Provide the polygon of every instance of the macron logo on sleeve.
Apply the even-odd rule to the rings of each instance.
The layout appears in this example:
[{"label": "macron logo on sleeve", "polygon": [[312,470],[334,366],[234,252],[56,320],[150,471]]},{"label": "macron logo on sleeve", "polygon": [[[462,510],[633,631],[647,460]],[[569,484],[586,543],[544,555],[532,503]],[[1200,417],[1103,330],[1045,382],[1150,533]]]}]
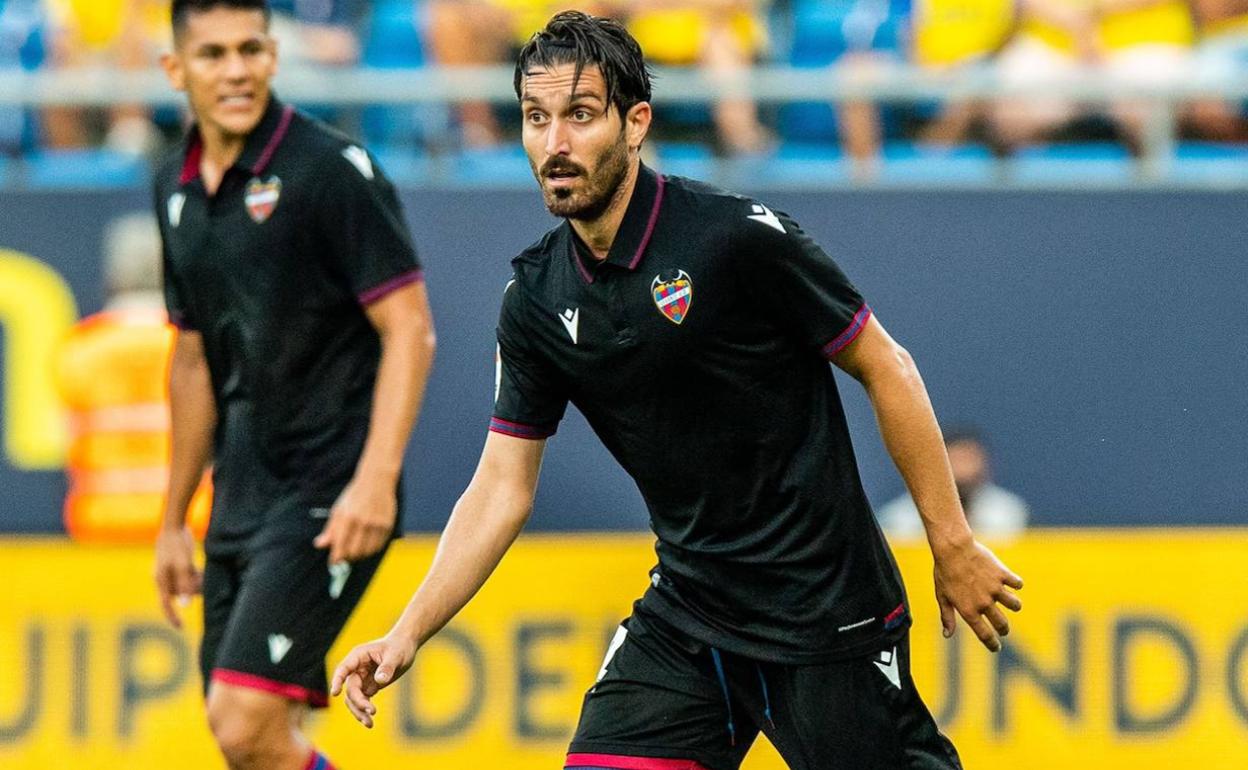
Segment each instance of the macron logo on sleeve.
[{"label": "macron logo on sleeve", "polygon": [[753,214],[747,216],[748,219],[761,223],[773,228],[783,234],[788,234],[778,217],[767,207],[760,204],[754,204],[752,207]]},{"label": "macron logo on sleeve", "polygon": [[365,150],[357,146],[350,146],[342,151],[343,157],[353,164],[366,179],[371,181],[375,179],[375,172],[370,158]]}]

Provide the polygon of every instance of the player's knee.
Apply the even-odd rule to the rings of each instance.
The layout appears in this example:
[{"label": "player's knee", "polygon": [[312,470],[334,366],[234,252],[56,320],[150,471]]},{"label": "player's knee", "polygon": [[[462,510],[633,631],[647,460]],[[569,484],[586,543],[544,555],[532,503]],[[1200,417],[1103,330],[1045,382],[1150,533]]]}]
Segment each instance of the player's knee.
[{"label": "player's knee", "polygon": [[281,713],[269,713],[275,710],[269,704],[238,696],[234,692],[218,692],[210,693],[207,709],[209,725],[215,741],[231,767],[238,768],[260,767],[265,757],[280,752],[280,747],[273,744],[287,735],[286,716]]}]

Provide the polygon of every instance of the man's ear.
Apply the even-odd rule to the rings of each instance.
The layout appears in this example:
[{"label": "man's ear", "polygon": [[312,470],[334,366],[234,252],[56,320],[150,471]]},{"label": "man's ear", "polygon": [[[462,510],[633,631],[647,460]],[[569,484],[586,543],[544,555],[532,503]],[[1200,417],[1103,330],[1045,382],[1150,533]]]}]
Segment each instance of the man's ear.
[{"label": "man's ear", "polygon": [[630,150],[639,150],[648,134],[653,115],[651,105],[644,101],[636,104],[629,110],[625,117],[625,127],[628,145]]},{"label": "man's ear", "polygon": [[160,56],[160,64],[173,88],[179,91],[185,91],[186,89],[184,68],[178,55],[174,52],[166,52]]}]

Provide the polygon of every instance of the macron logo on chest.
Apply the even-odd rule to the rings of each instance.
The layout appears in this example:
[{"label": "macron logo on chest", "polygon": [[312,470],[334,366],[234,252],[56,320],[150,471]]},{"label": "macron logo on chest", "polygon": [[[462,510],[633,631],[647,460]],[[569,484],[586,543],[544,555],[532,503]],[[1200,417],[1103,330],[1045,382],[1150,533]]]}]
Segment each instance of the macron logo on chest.
[{"label": "macron logo on chest", "polygon": [[579,312],[579,308],[574,309],[568,308],[558,314],[574,345],[578,343]]}]

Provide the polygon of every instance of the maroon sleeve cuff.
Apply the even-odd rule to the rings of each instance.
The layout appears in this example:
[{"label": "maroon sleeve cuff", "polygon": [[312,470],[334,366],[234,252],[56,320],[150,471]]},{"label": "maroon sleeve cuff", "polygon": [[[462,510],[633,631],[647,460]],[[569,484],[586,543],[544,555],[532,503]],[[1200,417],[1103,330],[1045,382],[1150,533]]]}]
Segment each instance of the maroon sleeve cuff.
[{"label": "maroon sleeve cuff", "polygon": [[424,278],[422,269],[416,268],[403,273],[358,294],[358,300],[361,305],[367,306],[376,302],[398,289],[413,283],[423,282]]},{"label": "maroon sleeve cuff", "polygon": [[839,335],[825,345],[822,349],[824,357],[830,360],[856,339],[865,327],[872,314],[871,308],[864,303],[853,317],[848,327]]},{"label": "maroon sleeve cuff", "polygon": [[509,421],[496,417],[492,417],[489,428],[490,431],[518,438],[537,440],[547,438],[555,434],[557,427],[542,428]]},{"label": "maroon sleeve cuff", "polygon": [[169,311],[167,315],[170,323],[181,331],[199,331],[186,319],[182,313]]}]

